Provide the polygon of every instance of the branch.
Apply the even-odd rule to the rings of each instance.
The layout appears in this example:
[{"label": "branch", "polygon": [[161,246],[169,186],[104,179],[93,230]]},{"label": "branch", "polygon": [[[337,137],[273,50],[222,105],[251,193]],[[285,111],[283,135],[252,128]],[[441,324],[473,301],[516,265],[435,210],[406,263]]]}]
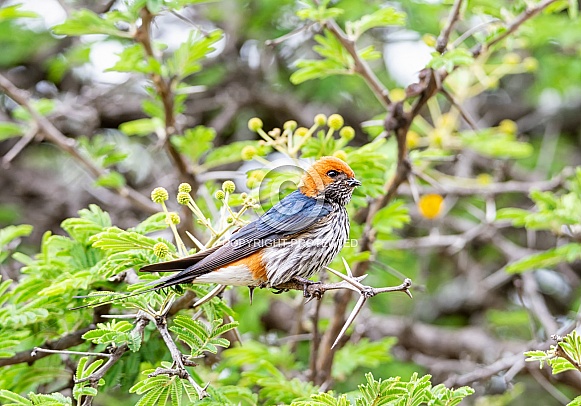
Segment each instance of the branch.
[{"label": "branch", "polygon": [[460,10],[463,0],[455,0],[452,10],[448,18],[446,25],[438,37],[436,46],[435,50],[441,54],[445,52],[448,44],[450,35],[456,23],[459,19],[460,15]]},{"label": "branch", "polygon": [[[524,193],[528,194],[531,190],[547,191],[556,189],[562,186],[565,180],[574,173],[573,169],[568,167],[564,169],[561,173],[548,180],[524,182],[518,181],[512,181],[493,183],[486,185],[475,184],[471,178],[472,183],[464,185],[448,184],[440,183],[435,186],[417,186],[421,195],[433,193],[460,196],[485,195],[495,195],[509,193]],[[407,187],[403,186],[399,194],[411,195],[411,190]]]},{"label": "branch", "polygon": [[[0,90],[2,90],[18,104],[24,108],[31,116],[39,130],[43,133],[46,139],[71,156],[89,171],[89,172],[95,179],[107,174],[107,171],[96,165],[79,151],[77,142],[73,139],[67,137],[62,133],[45,117],[39,114],[30,104],[28,94],[23,90],[17,87],[4,76],[0,74]],[[122,197],[128,200],[137,207],[147,213],[158,213],[158,208],[146,197],[130,187],[126,186],[122,186],[113,190]]]},{"label": "branch", "polygon": [[206,391],[207,385],[203,388],[197,384],[191,375],[185,368],[186,364],[192,365],[189,361],[185,360],[183,355],[179,350],[173,339],[169,333],[165,316],[154,318],[150,315],[146,315],[150,320],[154,322],[168,349],[169,350],[173,360],[173,367],[170,369],[161,369],[159,368],[149,376],[154,376],[166,373],[172,375],[176,375],[183,379],[187,379],[192,386],[196,389],[200,400],[208,396]]},{"label": "branch", "polygon": [[333,19],[325,21],[324,26],[338,39],[354,60],[355,70],[366,82],[377,98],[385,108],[388,108],[392,103],[390,99],[388,89],[382,84],[366,62],[359,55],[355,46],[355,42],[349,38],[346,34]]},{"label": "branch", "polygon": [[[165,79],[157,73],[152,73],[150,77],[158,94],[164,108],[165,122],[164,126],[165,133],[164,144],[168,152],[175,164],[179,172],[182,181],[191,183],[194,195],[197,188],[197,182],[186,162],[178,151],[173,146],[170,141],[170,137],[177,133],[176,126],[174,108],[174,96],[172,92],[172,85],[173,79]],[[155,16],[145,6],[140,13],[142,19],[142,23],[136,31],[134,37],[136,41],[142,45],[147,56],[152,59],[157,59],[153,49],[150,32],[153,21]]]},{"label": "branch", "polygon": [[[45,342],[42,346],[46,349],[58,351],[64,350],[81,344],[85,342],[81,337],[87,332],[95,328],[94,324],[63,336],[52,341]],[[21,363],[27,363],[31,364],[40,359],[50,355],[51,353],[44,351],[40,353],[34,353],[35,349],[31,350],[29,349],[17,353],[13,356],[9,358],[0,358],[0,367],[10,365]]]},{"label": "branch", "polygon": [[[75,384],[87,381],[89,382],[90,386],[96,389],[100,380],[101,380],[110,368],[113,367],[129,348],[127,343],[115,348],[108,359],[106,363],[101,366],[89,376],[75,381]],[[135,326],[132,332],[137,332],[143,339],[143,332],[149,321],[145,316],[144,318],[145,312],[140,312],[137,317]],[[84,406],[91,406],[94,398],[95,397],[87,395],[82,404]]]},{"label": "branch", "polygon": [[528,20],[539,13],[557,0],[545,0],[533,7],[527,9],[518,16],[510,23],[506,26],[506,30],[499,35],[488,43],[482,46],[478,46],[474,48],[472,52],[475,57],[479,56],[481,53],[489,49],[503,40],[513,33],[523,24]]}]

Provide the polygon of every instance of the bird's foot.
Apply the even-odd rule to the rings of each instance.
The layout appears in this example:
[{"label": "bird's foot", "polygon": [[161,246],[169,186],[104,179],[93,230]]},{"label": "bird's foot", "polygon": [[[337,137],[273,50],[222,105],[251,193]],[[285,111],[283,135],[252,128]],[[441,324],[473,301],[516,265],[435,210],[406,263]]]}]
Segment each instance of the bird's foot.
[{"label": "bird's foot", "polygon": [[314,298],[321,299],[324,292],[324,290],[320,288],[321,282],[318,281],[316,282],[296,275],[293,279],[298,283],[303,285],[303,293],[304,297],[310,300]]}]

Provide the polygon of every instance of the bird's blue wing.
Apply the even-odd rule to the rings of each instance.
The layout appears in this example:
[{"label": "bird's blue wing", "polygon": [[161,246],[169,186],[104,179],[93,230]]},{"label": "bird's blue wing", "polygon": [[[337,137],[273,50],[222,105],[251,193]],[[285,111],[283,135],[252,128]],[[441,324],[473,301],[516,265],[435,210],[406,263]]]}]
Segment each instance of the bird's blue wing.
[{"label": "bird's blue wing", "polygon": [[264,243],[302,232],[315,223],[329,214],[332,210],[331,204],[322,200],[309,197],[304,195],[297,190],[287,196],[258,219],[242,228],[232,236],[230,240],[234,247],[241,248],[249,244],[256,243]]}]

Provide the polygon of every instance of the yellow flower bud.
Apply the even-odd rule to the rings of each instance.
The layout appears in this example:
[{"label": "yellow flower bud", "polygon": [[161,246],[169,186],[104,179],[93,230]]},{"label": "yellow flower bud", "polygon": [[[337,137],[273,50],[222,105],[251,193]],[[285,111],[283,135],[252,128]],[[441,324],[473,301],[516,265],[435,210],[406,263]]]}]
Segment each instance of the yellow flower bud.
[{"label": "yellow flower bud", "polygon": [[169,199],[169,195],[166,189],[162,187],[156,187],[151,193],[151,200],[155,203],[156,203],[160,204]]},{"label": "yellow flower bud", "polygon": [[349,141],[352,140],[355,136],[355,131],[352,127],[348,126],[346,126],[341,129],[339,135],[340,133],[341,138],[343,138]]},{"label": "yellow flower bud", "polygon": [[423,42],[428,46],[433,48],[434,47],[436,46],[437,40],[435,36],[431,34],[425,33],[422,37]]},{"label": "yellow flower bud", "polygon": [[169,255],[170,251],[168,247],[165,243],[161,242],[159,242],[154,245],[153,250],[154,254],[159,258],[163,259],[167,257]]},{"label": "yellow flower bud", "polygon": [[533,72],[537,70],[538,68],[538,60],[532,57],[528,57],[523,60],[523,65],[524,69],[528,72]]},{"label": "yellow flower bud", "polygon": [[248,121],[248,127],[251,131],[256,132],[263,127],[263,123],[261,119],[256,117],[252,118]]},{"label": "yellow flower bud", "polygon": [[297,127],[297,122],[293,120],[289,120],[284,123],[283,127],[285,130],[294,131]]},{"label": "yellow flower bud", "polygon": [[189,193],[185,192],[179,192],[177,196],[177,200],[179,204],[183,205],[187,205],[190,201],[190,197]]},{"label": "yellow flower bud", "polygon": [[406,93],[404,89],[400,88],[396,88],[391,90],[389,94],[392,101],[393,103],[402,101],[406,99]]},{"label": "yellow flower bud", "polygon": [[326,115],[322,114],[317,114],[314,119],[314,124],[315,124],[319,126],[324,126],[326,123],[327,119]]},{"label": "yellow flower bud", "polygon": [[417,148],[420,144],[420,137],[418,133],[412,130],[409,130],[407,134],[406,139],[406,143],[407,147],[409,150]]},{"label": "yellow flower bud", "polygon": [[493,179],[491,175],[486,173],[481,173],[483,174],[479,174],[476,178],[477,183],[481,185],[488,185],[492,183],[493,181]]},{"label": "yellow flower bud", "polygon": [[342,150],[339,150],[335,152],[334,151],[333,156],[345,162],[347,161],[347,156],[346,152]]},{"label": "yellow flower bud", "polygon": [[331,115],[330,115],[327,121],[327,123],[328,127],[336,131],[340,129],[344,124],[344,120],[342,116],[338,114],[333,114]]},{"label": "yellow flower bud", "polygon": [[179,193],[180,192],[184,192],[187,193],[191,192],[192,189],[190,184],[186,183],[181,183],[178,188]]},{"label": "yellow flower bud", "polygon": [[503,119],[499,124],[499,129],[502,133],[514,135],[517,133],[518,129],[517,125],[514,121],[507,119]]},{"label": "yellow flower bud", "polygon": [[214,197],[219,200],[223,200],[225,197],[225,192],[223,190],[219,190],[215,192]]},{"label": "yellow flower bud", "polygon": [[502,62],[506,64],[513,65],[519,64],[521,61],[521,57],[517,54],[513,52],[509,53],[508,53],[503,56]]},{"label": "yellow flower bud", "polygon": [[248,145],[243,148],[242,149],[241,154],[241,158],[244,160],[252,160],[258,153],[257,149],[253,146]]},{"label": "yellow flower bud", "polygon": [[169,225],[172,224],[176,225],[180,223],[180,218],[178,214],[174,212],[170,212],[167,217],[166,219],[166,223]]},{"label": "yellow flower bud", "polygon": [[222,188],[225,192],[232,193],[235,191],[235,185],[233,181],[229,180],[228,180],[223,183]]},{"label": "yellow flower bud", "polygon": [[234,218],[231,216],[229,216],[226,220],[228,224],[232,224],[234,222]]},{"label": "yellow flower bud", "polygon": [[418,203],[418,208],[422,216],[430,220],[438,217],[441,213],[444,207],[443,200],[444,200],[442,196],[437,194],[428,194],[421,197]]},{"label": "yellow flower bud", "polygon": [[245,193],[241,193],[240,196],[240,198],[244,200],[248,197],[247,193],[243,192]]},{"label": "yellow flower bud", "polygon": [[308,132],[308,129],[304,127],[300,127],[296,129],[295,134],[296,135],[301,137],[305,136]]}]

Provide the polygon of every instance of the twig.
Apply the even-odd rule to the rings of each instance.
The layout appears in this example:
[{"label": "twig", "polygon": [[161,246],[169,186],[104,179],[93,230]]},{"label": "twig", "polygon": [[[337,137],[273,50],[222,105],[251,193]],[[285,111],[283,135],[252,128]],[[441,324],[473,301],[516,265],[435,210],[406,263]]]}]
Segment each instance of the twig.
[{"label": "twig", "polygon": [[94,356],[99,357],[110,358],[112,355],[108,353],[83,352],[76,351],[62,350],[53,350],[36,347],[31,351],[31,356],[36,357],[38,353],[61,354],[67,354],[87,356]]},{"label": "twig", "polygon": [[354,41],[350,39],[347,35],[338,25],[333,19],[329,19],[323,24],[341,43],[351,56],[353,58],[355,71],[362,76],[377,98],[385,108],[388,108],[392,103],[390,99],[388,89],[382,84],[366,62],[361,58],[357,52]]},{"label": "twig", "polygon": [[6,153],[2,159],[2,164],[3,168],[7,169],[9,167],[12,160],[31,142],[38,133],[38,127],[36,122],[32,122],[30,126],[26,132],[10,150]]},{"label": "twig", "polygon": [[[125,343],[120,346],[115,348],[108,359],[106,363],[101,366],[89,376],[75,381],[75,383],[80,383],[88,381],[91,387],[97,388],[99,382],[104,376],[110,368],[114,366],[117,362],[129,348],[128,344]],[[149,321],[145,316],[146,312],[140,312],[133,330],[132,333],[136,333],[143,337],[143,332]],[[86,395],[82,405],[85,406],[91,406],[94,398],[95,397]]]},{"label": "twig", "polygon": [[[71,156],[85,167],[94,178],[98,178],[108,173],[104,169],[96,165],[79,151],[76,140],[67,137],[63,134],[45,117],[41,115],[31,106],[28,95],[25,91],[18,88],[4,76],[0,73],[0,90],[2,90],[18,104],[24,108],[32,117],[41,132],[42,131],[46,139]],[[158,213],[158,208],[148,198],[128,186],[121,186],[112,190],[129,201],[142,210],[148,213]]]},{"label": "twig", "polygon": [[[146,315],[150,320],[154,322],[172,357],[173,361],[173,366],[171,369],[171,374],[176,375],[183,379],[187,379],[197,392],[200,400],[209,395],[206,391],[207,385],[204,387],[199,386],[185,368],[185,364],[183,356],[170,334],[167,327],[167,322],[165,317],[154,318],[150,315]],[[157,369],[158,375],[163,373],[158,371]]]},{"label": "twig", "polygon": [[473,49],[472,52],[475,57],[497,44],[515,32],[521,25],[534,16],[539,13],[557,0],[546,0],[533,7],[527,9],[519,15],[510,23],[506,26],[506,30],[499,35],[495,38],[486,44],[482,46],[478,46]]},{"label": "twig", "polygon": [[[68,334],[52,341],[45,342],[42,346],[44,348],[58,351],[61,350],[65,350],[83,343],[84,341],[81,337],[87,332],[95,328],[93,324],[89,326]],[[9,358],[0,358],[0,367],[10,365],[21,363],[32,363],[51,354],[47,352],[44,352],[32,355],[32,350],[28,349],[17,353],[13,356]]]},{"label": "twig", "polygon": [[459,19],[460,15],[460,11],[462,4],[462,0],[455,0],[453,5],[452,10],[449,15],[448,20],[445,27],[441,32],[437,40],[436,46],[435,50],[441,54],[445,52],[448,44],[450,35],[456,23]]},{"label": "twig", "polygon": [[447,98],[451,105],[455,107],[458,111],[462,117],[471,128],[474,131],[478,131],[478,127],[477,125],[469,114],[457,103],[452,95],[443,87],[441,87],[440,92]]}]

